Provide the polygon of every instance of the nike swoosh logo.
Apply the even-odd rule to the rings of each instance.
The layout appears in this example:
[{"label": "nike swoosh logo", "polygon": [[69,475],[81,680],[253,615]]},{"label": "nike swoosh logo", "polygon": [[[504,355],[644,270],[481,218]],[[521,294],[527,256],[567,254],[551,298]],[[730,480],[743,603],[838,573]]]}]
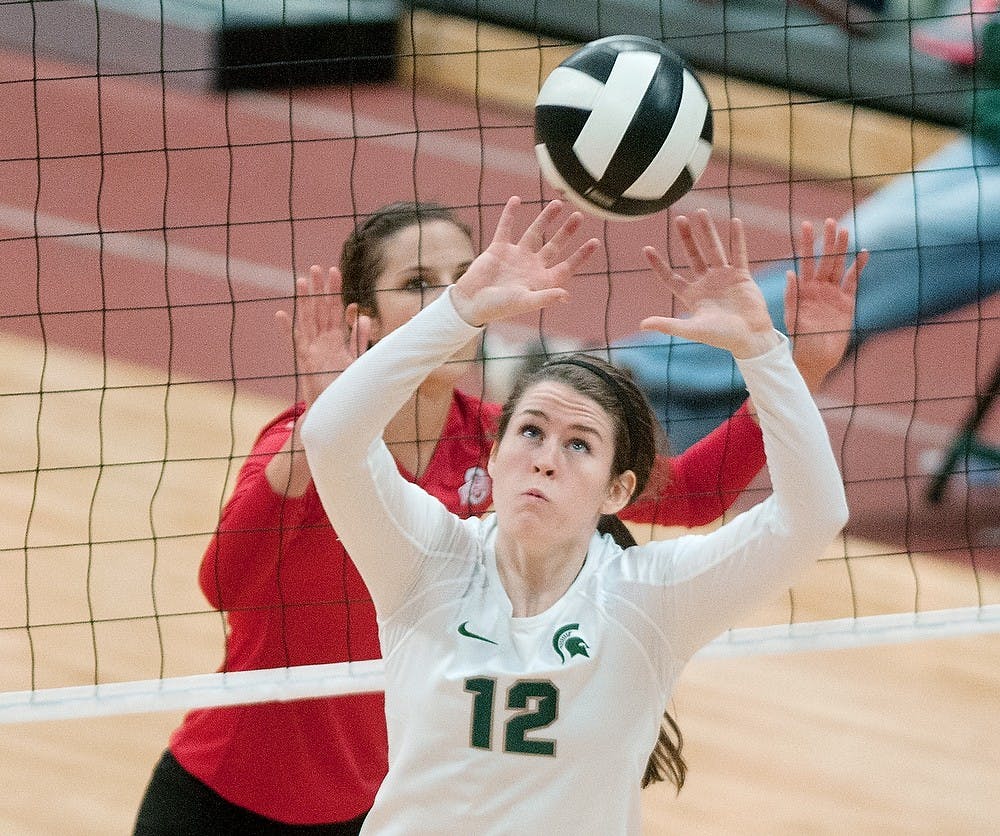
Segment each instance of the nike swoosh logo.
[{"label": "nike swoosh logo", "polygon": [[459,635],[478,640],[495,645],[499,644],[495,641],[470,631],[467,628],[467,621],[459,625],[458,630]]}]

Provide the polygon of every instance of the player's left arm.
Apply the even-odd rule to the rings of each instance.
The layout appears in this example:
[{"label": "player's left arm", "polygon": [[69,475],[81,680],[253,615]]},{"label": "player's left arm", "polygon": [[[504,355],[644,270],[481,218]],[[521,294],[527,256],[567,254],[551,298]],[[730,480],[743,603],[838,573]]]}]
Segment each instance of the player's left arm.
[{"label": "player's left arm", "polygon": [[[748,401],[735,415],[676,458],[658,460],[650,483],[652,487],[620,516],[631,521],[669,526],[702,526],[719,518],[758,474],[766,462],[762,436],[756,423],[752,401]],[[798,271],[788,270],[785,294],[785,325],[793,345],[793,359],[811,393],[816,394],[847,352],[853,324],[858,280],[869,257],[863,249],[847,267],[849,236],[847,229],[828,217],[823,226],[823,248],[815,258],[815,234],[813,224],[807,221],[801,224],[799,240],[800,265]]]},{"label": "player's left arm", "polygon": [[658,456],[646,491],[620,513],[621,518],[634,522],[668,526],[696,527],[709,524],[722,516],[762,469],[766,461],[760,428],[749,412],[748,404],[744,404],[733,416],[676,457]]}]

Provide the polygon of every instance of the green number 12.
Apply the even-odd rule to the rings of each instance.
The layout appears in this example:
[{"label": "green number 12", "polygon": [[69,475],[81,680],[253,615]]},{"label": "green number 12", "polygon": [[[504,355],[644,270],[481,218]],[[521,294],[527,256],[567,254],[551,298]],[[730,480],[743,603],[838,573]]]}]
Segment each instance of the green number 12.
[{"label": "green number 12", "polygon": [[[511,686],[507,693],[506,709],[517,712],[506,720],[503,751],[539,755],[553,755],[555,751],[555,740],[530,738],[526,736],[531,731],[549,726],[558,716],[558,690],[550,680],[519,680]],[[473,748],[491,749],[494,709],[495,679],[481,677],[466,679],[465,691],[475,694],[472,709],[470,743]]]}]

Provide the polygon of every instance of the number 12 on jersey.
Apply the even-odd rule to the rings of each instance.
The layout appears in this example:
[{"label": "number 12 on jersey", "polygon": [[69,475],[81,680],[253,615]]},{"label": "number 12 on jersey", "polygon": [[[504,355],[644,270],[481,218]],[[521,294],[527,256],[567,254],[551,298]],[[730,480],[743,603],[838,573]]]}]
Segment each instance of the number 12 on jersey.
[{"label": "number 12 on jersey", "polygon": [[[550,756],[555,754],[555,740],[527,737],[529,732],[549,726],[558,716],[558,689],[550,680],[518,680],[507,690],[506,711],[514,712],[504,722],[503,748],[505,752]],[[493,748],[492,742],[495,712],[495,700],[496,680],[488,677],[469,678],[465,682],[465,691],[473,694],[470,740],[470,745],[474,748],[489,750]]]}]

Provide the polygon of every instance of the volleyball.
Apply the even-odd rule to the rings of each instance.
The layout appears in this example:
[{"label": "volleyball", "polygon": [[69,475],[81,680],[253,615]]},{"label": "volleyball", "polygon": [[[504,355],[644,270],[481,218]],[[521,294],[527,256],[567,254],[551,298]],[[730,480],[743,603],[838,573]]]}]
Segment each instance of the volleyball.
[{"label": "volleyball", "polygon": [[707,93],[692,69],[674,52],[653,39],[622,34],[592,41],[575,52],[548,75],[535,102],[535,148],[542,174],[551,186],[587,213],[609,220],[637,219],[665,209],[689,191],[703,173],[711,156],[713,135],[712,116]]}]

